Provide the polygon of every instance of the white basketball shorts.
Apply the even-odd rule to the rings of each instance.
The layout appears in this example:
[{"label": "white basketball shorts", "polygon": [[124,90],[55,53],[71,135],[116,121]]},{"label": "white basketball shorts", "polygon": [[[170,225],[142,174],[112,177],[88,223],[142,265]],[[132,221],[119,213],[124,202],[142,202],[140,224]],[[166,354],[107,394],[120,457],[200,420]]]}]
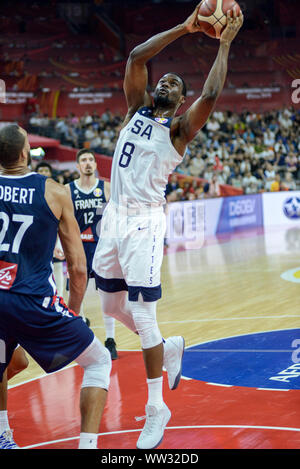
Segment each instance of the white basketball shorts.
[{"label": "white basketball shorts", "polygon": [[128,290],[128,301],[137,301],[140,293],[145,301],[155,301],[161,297],[161,279],[160,274],[163,257],[164,239],[166,228],[166,218],[162,207],[157,207],[146,209],[130,209],[117,205],[110,201],[105,210],[103,215],[100,235],[93,261],[93,271],[95,272],[96,286],[103,291],[112,292]]}]

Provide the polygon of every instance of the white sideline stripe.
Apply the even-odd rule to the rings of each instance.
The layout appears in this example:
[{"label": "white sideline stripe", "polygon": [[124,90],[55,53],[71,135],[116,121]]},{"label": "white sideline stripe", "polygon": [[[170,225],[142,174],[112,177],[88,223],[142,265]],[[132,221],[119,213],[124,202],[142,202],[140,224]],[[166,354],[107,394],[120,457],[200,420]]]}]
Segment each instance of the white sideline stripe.
[{"label": "white sideline stripe", "polygon": [[47,374],[48,373],[43,374],[38,376],[24,381],[13,385],[8,385],[8,389],[10,389],[26,384],[30,382],[44,378],[61,372],[69,368],[71,368],[79,365],[77,363],[73,363],[55,372]]},{"label": "white sideline stripe", "polygon": [[[262,426],[240,425],[196,425],[194,426],[182,426],[166,427],[166,431],[167,430],[206,429],[231,428],[235,429],[239,428],[241,429],[268,430],[287,431],[296,432],[300,432],[300,428],[284,427]],[[40,443],[20,448],[23,449],[30,449],[66,441],[78,440],[79,436],[77,437],[68,438],[50,441],[46,442]],[[126,430],[116,431],[104,433],[99,433],[98,436],[103,436],[123,434],[129,433],[140,432],[142,429],[134,429],[132,430]]]},{"label": "white sideline stripe", "polygon": [[[164,324],[162,325],[171,324],[179,324],[198,323],[205,322],[226,321],[234,321],[249,320],[270,319],[296,318],[299,318],[299,315],[294,314],[296,315],[288,315],[266,316],[262,316],[246,317],[248,316],[243,317],[223,318],[214,318],[194,319],[188,320],[166,321],[159,321],[159,324]],[[103,329],[103,326],[93,326],[93,329]]]}]

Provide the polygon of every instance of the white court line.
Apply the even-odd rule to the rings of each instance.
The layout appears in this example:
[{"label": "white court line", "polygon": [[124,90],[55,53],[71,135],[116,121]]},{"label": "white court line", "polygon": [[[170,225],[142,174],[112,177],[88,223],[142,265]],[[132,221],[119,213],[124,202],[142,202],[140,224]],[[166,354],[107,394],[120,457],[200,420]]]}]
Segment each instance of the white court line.
[{"label": "white court line", "polygon": [[69,368],[71,368],[79,365],[77,363],[73,363],[59,370],[48,374],[46,373],[43,374],[38,376],[13,385],[8,385],[8,389],[10,389],[35,381],[61,372]]},{"label": "white court line", "polygon": [[291,390],[290,389],[272,388],[266,388],[260,387],[255,389],[260,390],[266,391],[264,390],[271,391],[283,391],[287,392]]},{"label": "white court line", "polygon": [[299,314],[294,314],[296,315],[289,315],[267,316],[242,317],[224,318],[212,318],[196,319],[177,321],[159,321],[159,324],[186,323],[208,322],[221,321],[251,320],[266,319],[274,319],[295,318],[299,318]]},{"label": "white court line", "polygon": [[[288,431],[293,432],[300,432],[300,428],[284,427],[262,426],[240,425],[196,425],[194,426],[182,426],[166,427],[166,430],[178,430],[201,429],[217,429],[224,428],[243,429],[266,430]],[[68,438],[50,441],[46,442],[40,443],[20,448],[23,449],[30,449],[53,444],[67,441],[78,440],[79,436],[77,437]],[[139,432],[142,430],[140,429],[135,429],[131,430],[123,430],[104,433],[99,433],[98,436],[105,436],[123,434]]]},{"label": "white court line", "polygon": [[[299,317],[298,313],[294,315],[288,315],[266,316],[245,317],[223,318],[208,318],[200,319],[182,320],[162,321],[158,321],[160,325],[173,324],[177,324],[200,323],[204,322],[227,321],[234,321],[249,320],[270,319],[274,319],[295,318],[299,318]],[[102,329],[105,327],[101,326],[93,326],[93,329]]]}]

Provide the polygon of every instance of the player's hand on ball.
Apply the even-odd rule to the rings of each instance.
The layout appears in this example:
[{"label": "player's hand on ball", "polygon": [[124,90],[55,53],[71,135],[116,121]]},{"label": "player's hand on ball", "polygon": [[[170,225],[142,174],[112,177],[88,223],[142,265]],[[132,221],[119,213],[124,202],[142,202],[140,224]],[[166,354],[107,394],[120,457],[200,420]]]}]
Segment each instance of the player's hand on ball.
[{"label": "player's hand on ball", "polygon": [[202,0],[196,7],[192,14],[191,14],[183,24],[187,31],[188,32],[190,33],[201,32],[201,28],[198,24],[198,12],[200,4],[205,0]]},{"label": "player's hand on ball", "polygon": [[[224,30],[221,35],[220,40],[221,43],[226,43],[230,44],[236,36],[238,32],[242,26],[244,21],[244,17],[242,11],[238,16],[234,7],[233,10],[229,10],[227,13],[227,24]],[[233,12],[233,14],[231,17],[231,12]]]}]

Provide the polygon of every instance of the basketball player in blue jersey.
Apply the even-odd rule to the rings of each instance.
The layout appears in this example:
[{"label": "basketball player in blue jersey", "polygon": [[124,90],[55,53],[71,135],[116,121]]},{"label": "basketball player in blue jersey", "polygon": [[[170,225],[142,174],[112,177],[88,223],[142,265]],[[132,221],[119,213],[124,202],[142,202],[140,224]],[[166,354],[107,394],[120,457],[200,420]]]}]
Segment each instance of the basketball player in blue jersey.
[{"label": "basketball player in blue jersey", "polygon": [[[75,360],[84,370],[80,396],[81,428],[78,448],[95,449],[97,446],[97,435],[107,395],[110,380],[111,360],[110,354],[80,317],[79,313],[86,286],[86,261],[78,225],[74,215],[72,201],[66,188],[49,178],[30,171],[30,148],[27,133],[17,125],[4,126],[0,131],[0,332],[0,381],[18,343],[48,374],[60,369]],[[70,281],[70,292],[68,306],[58,297],[52,269],[53,252],[58,233],[62,244],[68,268]]]},{"label": "basketball player in blue jersey", "polygon": [[[185,100],[186,90],[183,79],[175,73],[167,73],[159,81],[154,92],[154,104],[147,90],[148,82],[147,63],[169,44],[187,34],[199,31],[197,24],[197,7],[188,19],[174,28],[156,35],[132,50],[127,61],[124,82],[124,90],[128,107],[128,112],[121,130],[114,154],[111,173],[111,197],[103,216],[100,237],[94,259],[93,268],[97,275],[97,284],[102,300],[103,310],[122,321],[140,336],[147,376],[148,400],[146,407],[146,422],[137,442],[137,448],[148,449],[158,447],[163,437],[165,428],[172,414],[163,400],[162,389],[162,367],[166,367],[170,389],[175,389],[179,383],[184,345],[183,337],[176,337],[163,340],[156,320],[156,302],[161,297],[160,270],[162,261],[165,227],[164,202],[164,192],[169,175],[182,160],[187,146],[207,121],[223,88],[226,77],[230,45],[243,23],[243,16],[234,12],[232,17],[228,13],[228,23],[221,37],[218,54],[206,81],[201,96],[181,116],[174,116]],[[123,297],[128,289],[128,301]]]},{"label": "basketball player in blue jersey", "polygon": [[[95,174],[97,167],[95,155],[93,151],[86,149],[81,149],[76,154],[77,168],[81,177],[67,185],[70,191],[74,207],[74,211],[80,230],[87,261],[87,279],[95,277],[91,266],[99,237],[102,214],[110,195],[110,183],[97,178]],[[107,347],[113,360],[118,359],[115,340],[115,319],[103,313],[103,318],[106,334],[105,346]],[[81,315],[85,318],[82,304]]]}]

